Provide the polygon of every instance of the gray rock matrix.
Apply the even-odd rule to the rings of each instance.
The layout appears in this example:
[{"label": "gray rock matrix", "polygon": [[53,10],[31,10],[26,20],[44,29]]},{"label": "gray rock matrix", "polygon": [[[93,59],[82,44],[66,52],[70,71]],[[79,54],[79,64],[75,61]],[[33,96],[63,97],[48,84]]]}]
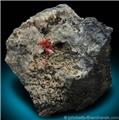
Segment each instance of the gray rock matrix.
[{"label": "gray rock matrix", "polygon": [[28,92],[37,110],[39,115],[44,116],[67,111],[72,110],[76,111],[81,110],[92,104],[101,96],[111,87],[111,76],[110,53],[110,44],[111,34],[113,29],[100,22],[98,22],[96,18],[90,17],[82,18],[77,15],[68,5],[64,4],[57,5],[58,6],[44,10],[31,17],[19,27],[15,29],[6,42],[7,50],[7,54],[5,59],[6,63],[10,66],[13,71],[19,78],[21,82],[25,88]]}]

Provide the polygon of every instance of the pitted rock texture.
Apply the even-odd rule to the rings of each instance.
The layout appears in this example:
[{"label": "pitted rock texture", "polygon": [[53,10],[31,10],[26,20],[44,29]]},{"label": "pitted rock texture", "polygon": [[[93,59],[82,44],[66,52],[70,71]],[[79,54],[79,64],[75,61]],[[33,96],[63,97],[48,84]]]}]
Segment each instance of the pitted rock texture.
[{"label": "pitted rock texture", "polygon": [[111,87],[111,78],[110,55],[110,44],[111,34],[113,30],[111,27],[108,27],[102,23],[97,21],[97,19],[92,17],[82,18],[77,15],[68,5],[62,4],[55,7],[44,10],[31,17],[26,22],[22,23],[20,27],[15,29],[8,39],[6,43],[7,49],[7,54],[5,60],[9,65],[13,71],[19,78],[22,83],[28,92],[33,102],[36,107],[39,114],[43,116],[54,114],[60,112],[64,112],[70,110],[75,110],[75,111],[83,109],[92,104],[101,96]]}]

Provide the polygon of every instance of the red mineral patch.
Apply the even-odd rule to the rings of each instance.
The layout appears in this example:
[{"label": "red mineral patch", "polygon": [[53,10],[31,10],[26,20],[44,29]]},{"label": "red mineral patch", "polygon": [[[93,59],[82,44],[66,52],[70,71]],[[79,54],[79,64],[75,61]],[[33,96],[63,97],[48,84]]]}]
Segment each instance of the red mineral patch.
[{"label": "red mineral patch", "polygon": [[43,48],[45,52],[45,53],[50,54],[54,53],[53,49],[53,45],[50,40],[51,39],[43,39],[39,41],[38,44],[39,46],[40,44]]},{"label": "red mineral patch", "polygon": [[40,60],[40,63],[44,65],[46,64],[46,60],[45,59],[41,59],[43,60]]}]

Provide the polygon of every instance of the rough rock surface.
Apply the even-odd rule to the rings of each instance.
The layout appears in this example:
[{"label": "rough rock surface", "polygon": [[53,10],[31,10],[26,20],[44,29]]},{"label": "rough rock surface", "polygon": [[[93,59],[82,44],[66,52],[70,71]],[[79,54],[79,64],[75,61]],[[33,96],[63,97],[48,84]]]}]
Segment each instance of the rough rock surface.
[{"label": "rough rock surface", "polygon": [[43,116],[50,115],[55,113],[62,112],[70,110],[81,110],[95,102],[105,91],[111,87],[111,78],[110,55],[110,35],[113,30],[100,22],[98,22],[94,17],[80,18],[68,5],[62,4],[55,7],[41,11],[26,21],[27,22],[22,23],[20,27],[15,29],[8,39],[6,43],[7,49],[7,54],[5,60],[10,66],[14,73],[18,76],[31,97],[33,102],[37,109],[39,114]]}]

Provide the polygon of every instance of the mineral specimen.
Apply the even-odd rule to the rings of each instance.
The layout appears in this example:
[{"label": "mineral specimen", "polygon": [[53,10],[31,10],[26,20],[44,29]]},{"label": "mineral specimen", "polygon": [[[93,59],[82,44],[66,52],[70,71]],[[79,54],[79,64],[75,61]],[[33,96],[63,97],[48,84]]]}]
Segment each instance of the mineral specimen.
[{"label": "mineral specimen", "polygon": [[6,43],[7,49],[7,54],[5,60],[9,65],[15,74],[17,75],[32,99],[32,100],[38,111],[39,115],[44,116],[50,115],[55,113],[64,112],[71,110],[77,111],[83,109],[92,104],[101,96],[111,87],[111,78],[110,55],[110,44],[111,34],[113,30],[111,27],[108,27],[94,18],[93,17],[81,18],[67,5],[63,4],[57,6],[43,11],[38,13],[34,16],[27,20],[26,22],[22,23],[20,27],[15,29],[8,39]]}]

